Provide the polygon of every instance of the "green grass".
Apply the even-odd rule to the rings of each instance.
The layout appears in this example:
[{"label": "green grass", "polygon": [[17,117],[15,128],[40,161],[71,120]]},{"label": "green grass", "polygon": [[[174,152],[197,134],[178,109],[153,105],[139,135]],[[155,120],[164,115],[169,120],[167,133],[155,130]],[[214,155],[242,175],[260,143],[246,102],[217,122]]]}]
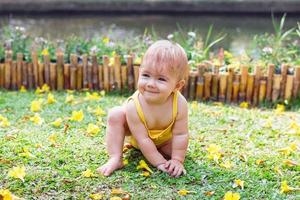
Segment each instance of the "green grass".
[{"label": "green grass", "polygon": [[[284,158],[299,162],[299,150],[293,152],[289,155],[282,155],[277,149],[287,147],[293,142],[299,143],[299,134],[289,133],[290,122],[294,121],[300,124],[300,115],[298,111],[275,114],[274,110],[244,109],[231,105],[219,106],[209,103],[202,103],[196,104],[190,103],[189,128],[191,136],[190,144],[185,163],[187,175],[174,179],[152,167],[155,172],[148,177],[141,176],[141,171],[136,169],[138,162],[144,158],[139,151],[132,149],[126,152],[124,156],[129,162],[124,169],[117,171],[110,177],[97,176],[92,178],[85,178],[80,174],[88,168],[95,172],[96,168],[107,161],[107,155],[104,142],[106,116],[103,116],[103,124],[94,116],[87,107],[94,108],[99,106],[106,111],[116,105],[120,105],[127,98],[115,95],[108,95],[97,101],[84,101],[85,93],[74,93],[76,104],[68,104],[64,103],[67,93],[57,92],[53,93],[58,102],[54,104],[43,104],[40,115],[44,120],[43,125],[34,125],[29,119],[33,114],[30,110],[30,103],[38,98],[46,99],[46,94],[38,96],[31,92],[24,93],[0,91],[0,114],[10,120],[11,126],[4,128],[0,128],[0,189],[6,188],[16,195],[25,199],[87,199],[91,193],[103,192],[104,199],[110,198],[111,189],[120,188],[129,193],[132,199],[221,199],[227,191],[239,192],[241,199],[299,199],[299,192],[295,191],[285,194],[280,194],[280,185],[283,180],[287,180],[290,187],[300,188],[300,166],[287,167],[283,162]],[[219,163],[229,159],[234,165],[231,169],[222,168],[219,164],[207,158],[208,153],[206,149],[209,144],[218,144],[222,149],[223,155]],[[13,166],[26,166],[25,182],[8,176],[8,172]],[[84,110],[84,120],[80,122],[71,122],[66,119],[71,116],[72,110]],[[100,133],[93,137],[85,135],[88,123],[98,124],[101,128]],[[64,134],[64,124],[59,128],[54,128],[50,123],[59,117],[64,118],[64,123],[70,126]],[[236,178],[245,181],[245,189],[233,188],[233,182]],[[47,137],[54,133],[58,135],[57,146],[52,146]],[[176,192],[182,188],[194,192],[182,197]],[[34,157],[27,158],[19,155],[25,147]],[[279,167],[283,173],[282,177],[273,171],[275,166]],[[258,159],[265,160],[262,165],[255,164]],[[209,191],[215,191],[211,197],[204,194]],[[272,128],[264,126],[269,120],[272,124]],[[241,155],[245,155],[247,160],[240,159]],[[35,144],[41,144],[43,148],[37,148]]]}]

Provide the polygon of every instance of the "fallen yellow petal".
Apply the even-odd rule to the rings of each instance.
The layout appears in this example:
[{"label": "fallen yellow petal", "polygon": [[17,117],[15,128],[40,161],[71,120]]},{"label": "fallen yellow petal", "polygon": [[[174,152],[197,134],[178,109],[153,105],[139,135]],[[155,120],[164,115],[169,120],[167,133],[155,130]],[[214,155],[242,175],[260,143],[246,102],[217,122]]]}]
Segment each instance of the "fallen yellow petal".
[{"label": "fallen yellow petal", "polygon": [[240,197],[239,193],[234,193],[230,191],[226,192],[226,193],[224,197],[224,200],[239,200],[240,198]]},{"label": "fallen yellow petal", "polygon": [[10,171],[9,169],[8,176],[11,177],[17,178],[23,181],[24,183],[24,178],[26,174],[25,172],[25,168],[23,165],[22,167],[16,166],[18,167],[13,167]]}]

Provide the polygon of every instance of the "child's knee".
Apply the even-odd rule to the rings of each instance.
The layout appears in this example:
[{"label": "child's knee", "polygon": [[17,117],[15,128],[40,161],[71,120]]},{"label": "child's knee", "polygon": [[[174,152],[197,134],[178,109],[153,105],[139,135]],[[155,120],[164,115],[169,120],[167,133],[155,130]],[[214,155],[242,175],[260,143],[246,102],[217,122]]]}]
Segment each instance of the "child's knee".
[{"label": "child's knee", "polygon": [[126,120],[125,115],[124,109],[121,107],[114,107],[116,108],[112,108],[109,112],[108,114],[108,118],[107,120],[108,124],[124,124],[125,120]]}]

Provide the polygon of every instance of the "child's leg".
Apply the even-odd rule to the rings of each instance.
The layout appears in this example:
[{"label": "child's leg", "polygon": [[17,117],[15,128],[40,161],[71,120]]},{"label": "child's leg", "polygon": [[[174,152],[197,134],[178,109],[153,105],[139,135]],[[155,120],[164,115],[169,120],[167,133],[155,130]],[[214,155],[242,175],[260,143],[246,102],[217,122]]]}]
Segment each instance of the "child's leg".
[{"label": "child's leg", "polygon": [[109,156],[109,159],[106,164],[103,165],[97,169],[98,172],[106,176],[108,176],[114,171],[118,169],[123,167],[123,165],[122,154],[125,135],[125,128],[126,120],[125,111],[123,107],[116,107],[111,110],[110,111],[108,115],[107,125],[106,140],[106,145]]},{"label": "child's leg", "polygon": [[172,155],[172,140],[170,140],[164,144],[162,145],[164,146],[159,147],[158,150],[168,161],[171,157]]}]

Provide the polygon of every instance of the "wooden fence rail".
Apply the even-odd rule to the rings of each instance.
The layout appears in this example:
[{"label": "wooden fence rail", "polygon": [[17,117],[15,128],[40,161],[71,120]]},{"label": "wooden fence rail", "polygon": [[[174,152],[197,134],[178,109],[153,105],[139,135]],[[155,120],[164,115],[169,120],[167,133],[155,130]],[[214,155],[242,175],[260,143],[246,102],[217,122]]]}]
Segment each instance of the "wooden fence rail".
[{"label": "wooden fence rail", "polygon": [[[24,62],[22,53],[18,53],[16,61],[12,60],[12,51],[7,51],[4,63],[0,63],[0,88],[4,88],[10,90],[15,90],[19,89],[23,86],[29,89],[33,89],[46,84],[53,90],[61,90],[65,89],[78,90],[86,88],[93,90],[104,90],[108,92],[115,90],[122,91],[126,90],[133,92],[137,87],[137,83],[139,71],[139,66],[133,64],[133,56],[127,56],[126,61],[126,65],[122,65],[120,56],[116,55],[112,64],[109,57],[104,55],[101,64],[95,55],[91,56],[90,62],[87,55],[83,55],[80,64],[76,55],[71,55],[70,59],[70,63],[64,63],[64,57],[63,52],[58,52],[56,56],[56,63],[50,62],[49,55],[44,55],[42,64],[39,62],[37,53],[32,52],[32,62]],[[294,74],[288,74],[288,65],[282,64],[280,74],[275,74],[275,66],[270,63],[266,74],[262,73],[261,67],[256,66],[254,72],[250,74],[247,66],[242,66],[237,74],[231,67],[226,72],[219,72],[218,67],[211,72],[206,65],[200,64],[196,70],[190,72],[186,85],[182,92],[185,96],[191,100],[205,101],[208,100],[219,101],[229,103],[236,103],[245,101],[255,106],[265,101],[271,102],[275,102],[279,100],[289,100],[298,98],[300,85],[300,66],[295,67]]]}]

